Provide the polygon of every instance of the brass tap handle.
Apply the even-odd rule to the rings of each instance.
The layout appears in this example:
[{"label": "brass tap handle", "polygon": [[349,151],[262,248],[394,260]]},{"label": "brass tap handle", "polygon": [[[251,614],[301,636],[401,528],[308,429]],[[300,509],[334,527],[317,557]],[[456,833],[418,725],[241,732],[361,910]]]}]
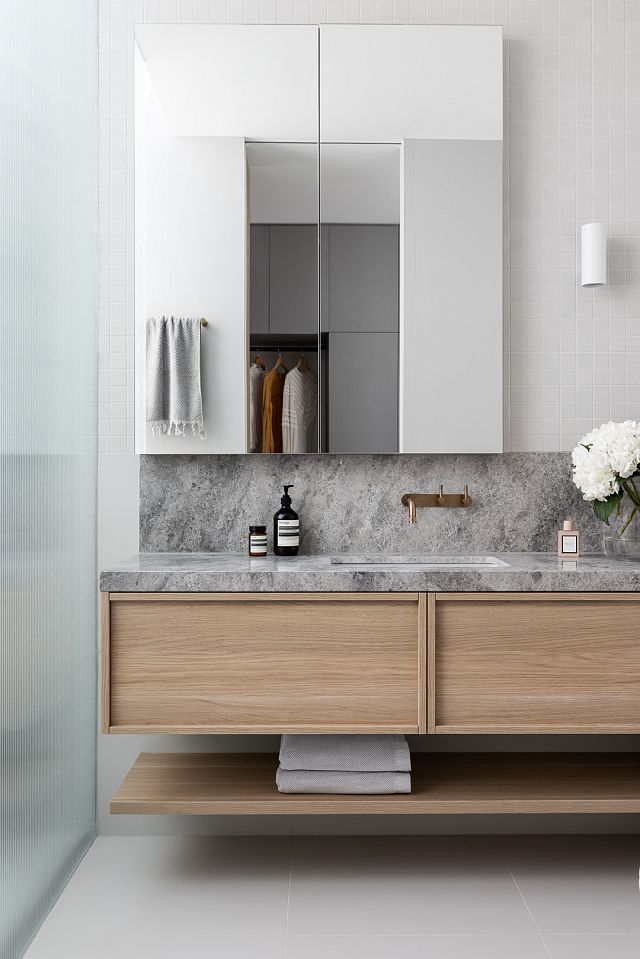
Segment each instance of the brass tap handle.
[{"label": "brass tap handle", "polygon": [[469,494],[469,489],[467,484],[465,484],[463,494],[461,498],[461,502],[464,507],[470,506],[471,501]]},{"label": "brass tap handle", "polygon": [[443,484],[439,484],[439,492],[437,496],[437,502],[439,506],[443,505],[444,503],[444,488]]}]

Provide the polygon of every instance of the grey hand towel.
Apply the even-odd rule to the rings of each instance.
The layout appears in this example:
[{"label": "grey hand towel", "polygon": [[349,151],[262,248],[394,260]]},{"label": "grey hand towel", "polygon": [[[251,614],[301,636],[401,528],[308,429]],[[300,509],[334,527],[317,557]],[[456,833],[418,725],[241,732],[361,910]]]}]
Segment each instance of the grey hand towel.
[{"label": "grey hand towel", "polygon": [[198,319],[167,317],[158,318],[153,317],[146,319],[146,403],[145,418],[154,435],[166,434],[185,435],[189,426],[193,434],[204,438],[204,426],[201,390],[200,347],[201,324]]},{"label": "grey hand towel", "polygon": [[277,790],[282,793],[356,794],[369,795],[382,794],[411,793],[411,777],[409,772],[362,772],[286,770],[279,766],[276,776]]},{"label": "grey hand towel", "polygon": [[282,735],[279,758],[282,768],[286,770],[325,770],[354,772],[408,772],[411,768],[410,755],[408,745],[404,735]]}]

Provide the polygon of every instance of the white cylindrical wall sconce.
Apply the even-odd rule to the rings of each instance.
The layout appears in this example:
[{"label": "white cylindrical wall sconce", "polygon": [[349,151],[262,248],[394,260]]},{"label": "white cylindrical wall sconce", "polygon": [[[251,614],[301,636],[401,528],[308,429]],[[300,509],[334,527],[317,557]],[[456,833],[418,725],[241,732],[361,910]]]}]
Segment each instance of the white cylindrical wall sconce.
[{"label": "white cylindrical wall sconce", "polygon": [[607,279],[607,237],[605,223],[590,223],[582,226],[581,235],[581,286],[586,287],[593,287],[606,285]]}]

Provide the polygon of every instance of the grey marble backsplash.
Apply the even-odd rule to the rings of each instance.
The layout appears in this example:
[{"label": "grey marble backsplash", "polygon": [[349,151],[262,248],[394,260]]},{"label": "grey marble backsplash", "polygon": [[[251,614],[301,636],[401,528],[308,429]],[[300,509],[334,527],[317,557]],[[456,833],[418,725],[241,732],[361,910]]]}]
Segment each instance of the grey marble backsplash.
[{"label": "grey marble backsplash", "polygon": [[[248,524],[266,523],[271,547],[272,514],[279,508],[282,483],[293,483],[292,504],[301,517],[301,553],[338,552],[403,552],[556,551],[557,531],[566,517],[573,518],[582,535],[582,552],[600,552],[602,547],[602,527],[571,481],[570,453],[516,453],[499,455],[205,456],[142,455],[140,473],[140,551],[199,551],[244,552],[247,548]],[[418,509],[418,525],[409,525],[407,510],[399,503],[402,493],[436,491],[442,482],[446,491],[460,491],[467,482],[473,502],[469,509]]]}]

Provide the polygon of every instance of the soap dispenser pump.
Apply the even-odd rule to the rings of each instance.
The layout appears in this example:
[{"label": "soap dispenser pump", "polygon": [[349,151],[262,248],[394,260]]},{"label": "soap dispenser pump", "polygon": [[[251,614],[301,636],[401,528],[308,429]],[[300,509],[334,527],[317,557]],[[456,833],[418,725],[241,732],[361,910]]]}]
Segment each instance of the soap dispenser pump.
[{"label": "soap dispenser pump", "polygon": [[280,556],[294,556],[298,554],[299,546],[299,516],[291,507],[291,498],[288,492],[293,484],[284,485],[284,494],[281,498],[281,508],[274,514],[274,533],[273,542],[274,554]]}]

